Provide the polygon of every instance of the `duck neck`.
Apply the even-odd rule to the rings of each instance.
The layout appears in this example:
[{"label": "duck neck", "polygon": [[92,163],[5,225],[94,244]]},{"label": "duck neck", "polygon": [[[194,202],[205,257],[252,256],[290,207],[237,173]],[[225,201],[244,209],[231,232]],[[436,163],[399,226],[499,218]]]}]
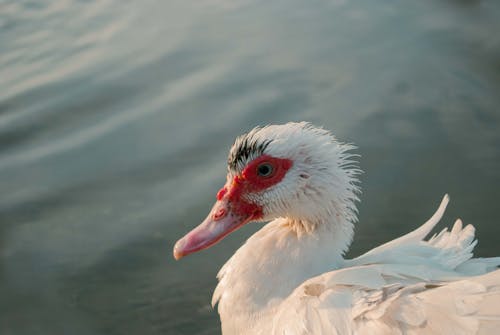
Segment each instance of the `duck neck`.
[{"label": "duck neck", "polygon": [[249,314],[265,309],[272,308],[288,296],[301,284],[307,279],[335,269],[341,267],[344,261],[343,256],[351,240],[353,232],[353,224],[347,221],[330,222],[321,224],[294,219],[280,218],[268,224],[250,238],[233,256],[221,270],[218,276],[220,281],[213,298],[214,305],[219,299],[219,311],[222,318],[227,309],[234,316],[234,308],[242,308],[239,312]]},{"label": "duck neck", "polygon": [[317,246],[322,249],[331,254],[336,255],[341,259],[350,246],[354,232],[354,224],[339,214],[330,215],[332,214],[307,219],[295,218],[287,218],[282,221],[282,225],[292,231],[297,238],[297,242],[302,245],[302,248],[314,248],[314,246],[310,246],[303,243],[303,238],[310,239],[318,241]]}]

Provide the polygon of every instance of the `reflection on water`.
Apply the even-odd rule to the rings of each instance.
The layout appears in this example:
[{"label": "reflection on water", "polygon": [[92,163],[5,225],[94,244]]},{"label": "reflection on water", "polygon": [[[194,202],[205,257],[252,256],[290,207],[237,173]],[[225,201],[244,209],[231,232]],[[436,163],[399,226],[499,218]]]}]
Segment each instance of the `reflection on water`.
[{"label": "reflection on water", "polygon": [[226,152],[235,136],[255,125],[305,119],[332,129],[339,138],[358,144],[364,176],[360,221],[351,254],[356,254],[416,226],[430,215],[444,192],[450,192],[452,200],[446,223],[458,216],[478,227],[478,255],[498,255],[499,215],[495,210],[500,194],[500,39],[492,33],[500,30],[498,1],[405,1],[397,3],[375,3],[371,1],[262,2],[209,0],[193,3],[181,1],[5,1],[0,3],[0,252],[0,333],[8,334],[219,334],[218,317],[209,304],[217,270],[258,224],[246,227],[210,250],[175,262],[170,254],[174,241],[203,218],[224,178]]}]

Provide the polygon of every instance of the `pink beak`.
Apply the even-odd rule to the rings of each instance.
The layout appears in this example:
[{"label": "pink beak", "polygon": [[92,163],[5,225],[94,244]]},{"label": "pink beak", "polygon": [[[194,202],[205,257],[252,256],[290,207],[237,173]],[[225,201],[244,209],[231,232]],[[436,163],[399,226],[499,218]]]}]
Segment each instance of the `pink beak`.
[{"label": "pink beak", "polygon": [[233,231],[239,228],[250,221],[260,216],[260,208],[254,205],[249,204],[241,200],[237,201],[231,201],[227,195],[215,203],[211,211],[204,221],[198,226],[182,238],[178,240],[174,247],[173,253],[176,260],[195,252],[205,249],[215,244]]}]

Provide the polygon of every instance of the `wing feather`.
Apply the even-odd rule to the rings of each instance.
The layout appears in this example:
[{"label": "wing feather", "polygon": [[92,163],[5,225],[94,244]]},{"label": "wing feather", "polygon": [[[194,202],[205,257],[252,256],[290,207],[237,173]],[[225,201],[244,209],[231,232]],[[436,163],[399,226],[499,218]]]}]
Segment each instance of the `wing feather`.
[{"label": "wing feather", "polygon": [[442,217],[444,213],[449,202],[449,198],[448,194],[445,194],[436,212],[432,216],[431,218],[418,228],[413,231],[391,241],[377,247],[376,247],[364,255],[368,255],[380,252],[386,249],[392,249],[400,245],[409,244],[417,242],[423,240],[432,230]]},{"label": "wing feather", "polygon": [[[458,281],[431,285],[423,283],[409,285],[399,284],[388,284],[377,289],[354,285],[340,284],[332,285],[330,277],[335,277],[335,271],[309,280],[296,290],[288,299],[283,302],[275,316],[272,334],[360,334],[410,334],[414,335],[433,334],[456,334],[461,335],[484,334],[497,334],[500,321],[500,269],[489,274]],[[352,268],[353,275],[370,273],[360,268]],[[374,265],[374,271],[381,271]]]},{"label": "wing feather", "polygon": [[473,258],[473,250],[477,243],[475,239],[475,228],[471,225],[464,226],[459,218],[450,231],[446,228],[426,241],[424,239],[430,231],[440,220],[449,201],[449,196],[445,195],[438,209],[430,219],[420,227],[410,233],[379,246],[356,258],[346,261],[346,266],[355,266],[365,264],[393,264],[422,265],[427,268],[432,268],[447,271],[452,271],[464,276],[477,276],[495,270],[500,264],[500,257],[488,258]]}]

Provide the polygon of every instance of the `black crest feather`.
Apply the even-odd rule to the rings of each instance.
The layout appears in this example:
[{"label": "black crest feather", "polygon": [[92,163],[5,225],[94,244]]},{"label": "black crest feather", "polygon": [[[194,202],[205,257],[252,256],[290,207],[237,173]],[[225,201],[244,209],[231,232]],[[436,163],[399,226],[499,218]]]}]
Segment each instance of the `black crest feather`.
[{"label": "black crest feather", "polygon": [[262,155],[267,147],[271,142],[271,140],[259,140],[254,137],[255,131],[239,136],[235,142],[230,152],[228,159],[228,165],[231,170],[237,170],[239,166],[246,163],[250,157],[256,157]]}]

